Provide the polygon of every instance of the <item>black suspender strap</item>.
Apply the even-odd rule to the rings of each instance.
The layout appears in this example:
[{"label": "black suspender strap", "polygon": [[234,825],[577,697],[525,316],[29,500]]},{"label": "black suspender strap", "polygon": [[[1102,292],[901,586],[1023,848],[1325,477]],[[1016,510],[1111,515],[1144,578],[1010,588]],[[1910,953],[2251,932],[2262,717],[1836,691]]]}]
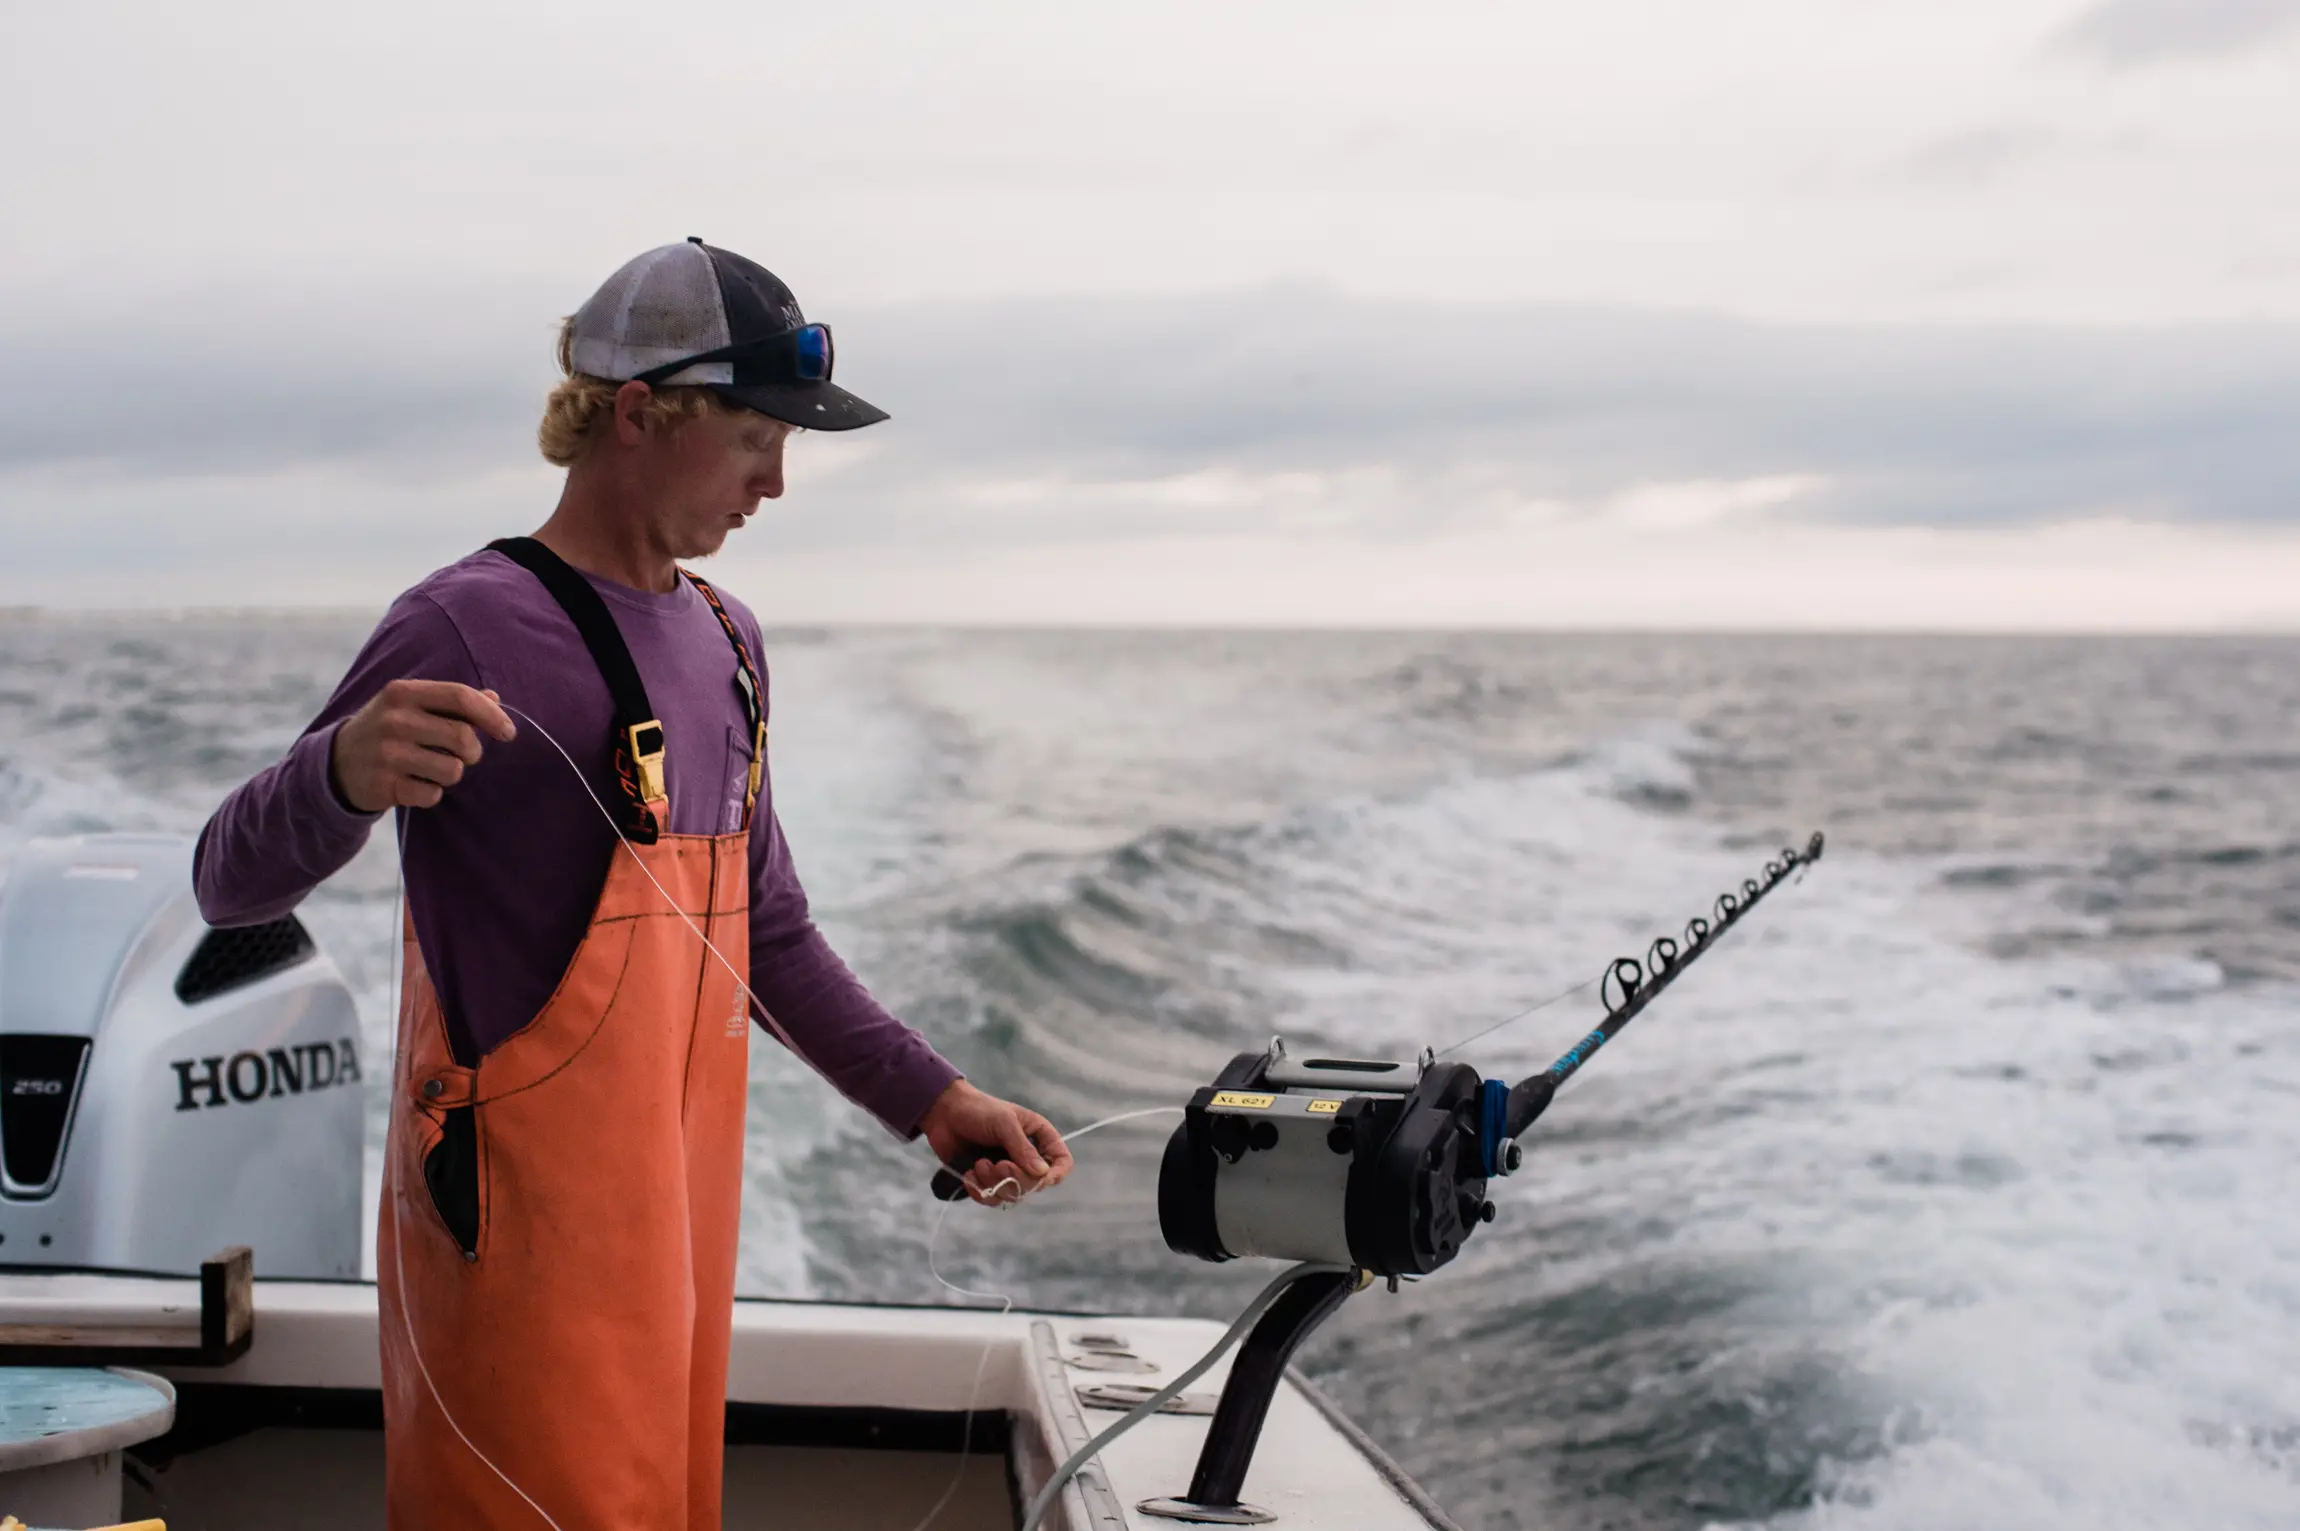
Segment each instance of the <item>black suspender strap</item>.
[{"label": "black suspender strap", "polygon": [[[605,602],[585,578],[544,544],[528,536],[493,540],[487,545],[533,573],[571,619],[607,684],[614,710],[615,768],[626,799],[626,835],[635,841],[652,844],[661,827],[646,805],[666,802],[663,728],[649,701],[639,672]],[[762,784],[765,747],[764,693],[752,655],[716,591],[703,578],[681,570],[712,609],[738,660],[735,683],[753,739],[743,823],[747,829]]]},{"label": "black suspender strap", "polygon": [[664,772],[664,730],[650,703],[635,663],[604,601],[583,576],[542,543],[528,536],[493,540],[488,545],[534,574],[572,621],[606,683],[615,715],[613,731],[615,769],[626,800],[624,834],[635,842],[654,843],[661,827],[647,805],[667,802]]},{"label": "black suspender strap", "polygon": [[760,680],[747,646],[718,595],[709,583],[690,571],[681,570],[709,605],[733,648],[737,659],[736,683],[752,736],[752,749],[745,802],[744,825],[749,825],[762,783],[766,740],[764,707]]}]

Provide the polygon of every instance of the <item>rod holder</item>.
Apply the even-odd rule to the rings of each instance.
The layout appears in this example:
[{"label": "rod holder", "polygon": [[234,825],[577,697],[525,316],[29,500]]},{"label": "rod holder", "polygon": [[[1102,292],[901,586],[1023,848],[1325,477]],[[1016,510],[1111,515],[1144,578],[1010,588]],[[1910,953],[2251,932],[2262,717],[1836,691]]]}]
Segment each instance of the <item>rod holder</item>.
[{"label": "rod holder", "polygon": [[1178,1498],[1153,1498],[1137,1506],[1143,1513],[1164,1518],[1213,1524],[1264,1524],[1276,1518],[1271,1512],[1243,1503],[1239,1497],[1272,1401],[1292,1356],[1311,1332],[1369,1280],[1362,1271],[1309,1273],[1296,1279],[1262,1316],[1239,1349],[1211,1421],[1187,1494]]}]

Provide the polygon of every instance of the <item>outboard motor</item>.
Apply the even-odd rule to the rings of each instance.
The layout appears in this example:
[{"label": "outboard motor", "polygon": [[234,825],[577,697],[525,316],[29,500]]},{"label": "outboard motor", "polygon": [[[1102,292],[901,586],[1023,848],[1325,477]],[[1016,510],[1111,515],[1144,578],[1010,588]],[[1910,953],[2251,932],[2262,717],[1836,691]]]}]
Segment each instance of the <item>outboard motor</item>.
[{"label": "outboard motor", "polygon": [[0,1266],[65,1267],[190,1274],[218,1247],[246,1244],[263,1276],[355,1279],[361,1274],[362,1070],[355,1003],[339,972],[292,915],[260,926],[219,930],[201,921],[190,884],[190,841],[178,836],[95,835],[30,843],[0,889]]}]

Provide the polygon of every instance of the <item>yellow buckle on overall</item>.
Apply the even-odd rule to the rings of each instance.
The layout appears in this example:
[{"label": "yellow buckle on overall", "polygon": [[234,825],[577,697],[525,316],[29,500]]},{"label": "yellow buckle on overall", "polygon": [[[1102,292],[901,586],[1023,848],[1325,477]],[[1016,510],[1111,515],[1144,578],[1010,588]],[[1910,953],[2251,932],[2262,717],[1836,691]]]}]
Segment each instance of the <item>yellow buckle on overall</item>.
[{"label": "yellow buckle on overall", "polygon": [[641,800],[650,803],[667,801],[664,759],[664,729],[658,720],[649,720],[626,729],[628,751],[638,778]]},{"label": "yellow buckle on overall", "polygon": [[746,817],[756,803],[763,780],[763,764],[766,745],[766,728],[763,719],[755,728],[753,756],[749,764],[746,803]]}]

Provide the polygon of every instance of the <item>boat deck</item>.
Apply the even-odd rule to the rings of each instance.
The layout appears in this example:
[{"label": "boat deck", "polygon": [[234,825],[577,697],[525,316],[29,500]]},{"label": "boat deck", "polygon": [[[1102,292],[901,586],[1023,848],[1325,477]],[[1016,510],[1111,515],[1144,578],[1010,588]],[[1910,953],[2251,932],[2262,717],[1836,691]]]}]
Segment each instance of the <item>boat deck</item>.
[{"label": "boat deck", "polygon": [[[1009,1531],[1054,1464],[1118,1416],[1081,1399],[1096,1386],[1157,1385],[1193,1362],[1222,1332],[1213,1322],[747,1300],[736,1303],[729,1389],[726,1526],[913,1531],[948,1491],[931,1531]],[[131,1464],[128,1512],[165,1515],[172,1531],[259,1531],[305,1525],[322,1505],[332,1531],[383,1526],[376,1288],[369,1283],[256,1282],[254,1338],[245,1355],[223,1367],[154,1366],[178,1386],[178,1425]],[[1299,1531],[1415,1531],[1448,1523],[1393,1466],[1299,1381],[1275,1397],[1244,1496]],[[143,1334],[199,1326],[200,1298],[196,1280],[72,1273],[0,1275],[0,1329],[19,1335],[104,1330]],[[1158,1415],[1119,1439],[1076,1479],[1047,1525],[1066,1531],[1148,1531],[1177,1524],[1140,1513],[1139,1502],[1185,1490],[1208,1423],[1203,1416]],[[1219,1366],[1192,1389],[1212,1397],[1226,1373]]]}]

